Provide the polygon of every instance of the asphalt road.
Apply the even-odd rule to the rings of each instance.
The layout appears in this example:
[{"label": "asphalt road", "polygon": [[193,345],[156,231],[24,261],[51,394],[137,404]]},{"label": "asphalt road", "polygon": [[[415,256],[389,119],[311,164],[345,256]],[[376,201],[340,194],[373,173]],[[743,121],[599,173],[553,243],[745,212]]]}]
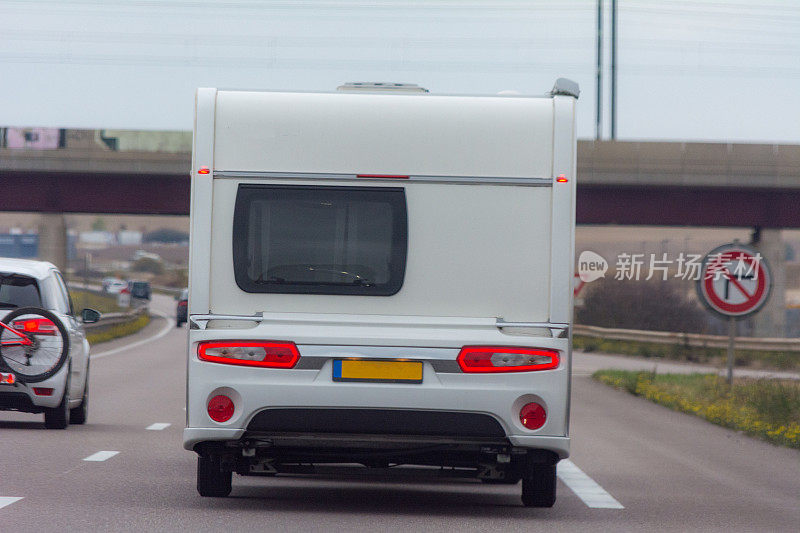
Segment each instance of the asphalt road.
[{"label": "asphalt road", "polygon": [[[411,481],[385,477],[376,479],[309,477],[246,478],[235,476],[232,497],[224,499],[201,498],[195,491],[195,455],[182,449],[186,331],[161,318],[139,335],[95,348],[92,364],[89,423],[62,431],[44,430],[40,415],[0,412],[0,532],[82,531],[314,531],[333,530],[376,531],[402,530],[465,531],[797,531],[800,523],[800,453],[767,444],[597,384],[587,376],[595,362],[576,356],[572,414],[572,463],[559,468],[558,501],[553,509],[525,509],[519,502],[519,486],[490,486],[470,481]],[[173,316],[173,300],[157,295],[153,307]],[[122,349],[157,334],[161,337]],[[589,507],[595,505],[611,502],[612,508]]]}]

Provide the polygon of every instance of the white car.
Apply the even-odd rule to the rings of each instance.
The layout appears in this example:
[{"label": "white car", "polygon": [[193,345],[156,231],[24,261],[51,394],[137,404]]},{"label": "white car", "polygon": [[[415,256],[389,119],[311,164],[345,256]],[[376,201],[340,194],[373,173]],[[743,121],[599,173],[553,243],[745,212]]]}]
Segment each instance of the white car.
[{"label": "white car", "polygon": [[491,483],[519,483],[525,506],[548,507],[555,503],[556,463],[569,455],[569,410],[575,194],[575,128],[576,84],[561,79],[551,93],[543,97],[433,95],[421,92],[286,93],[201,89],[197,92],[193,156],[187,383],[187,421],[183,445],[198,454],[197,487],[202,496],[224,497],[230,493],[232,476],[311,472],[314,467],[405,468],[439,475],[470,476]]},{"label": "white car", "polygon": [[128,290],[128,284],[126,281],[118,279],[109,280],[107,284],[104,281],[104,289],[106,293],[113,294],[118,294],[124,290]]},{"label": "white car", "polygon": [[[0,328],[0,410],[12,410],[33,413],[44,413],[45,427],[52,429],[65,429],[69,423],[85,424],[88,412],[89,347],[82,324],[98,321],[100,314],[93,309],[83,309],[80,317],[76,316],[68,290],[60,271],[51,263],[40,261],[0,258],[0,318],[8,327]],[[22,336],[12,330],[31,333],[30,339],[41,333],[46,340],[58,337],[59,353],[67,352],[63,363],[34,378],[25,379],[33,374],[29,359],[27,367],[22,356],[15,356],[14,351],[23,352],[19,346],[8,346]],[[42,318],[28,319],[26,315],[18,316],[22,310],[38,307],[45,310]],[[62,338],[60,331],[66,333],[66,343]],[[62,330],[53,319],[64,325]]]}]

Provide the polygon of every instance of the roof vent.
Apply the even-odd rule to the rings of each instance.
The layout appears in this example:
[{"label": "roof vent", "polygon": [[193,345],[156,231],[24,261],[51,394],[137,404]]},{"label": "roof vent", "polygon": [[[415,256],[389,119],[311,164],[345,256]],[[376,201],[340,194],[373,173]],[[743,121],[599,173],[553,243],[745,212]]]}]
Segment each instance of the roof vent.
[{"label": "roof vent", "polygon": [[550,91],[550,95],[563,95],[575,97],[577,100],[580,92],[578,83],[566,78],[558,78],[555,83],[552,90]]}]

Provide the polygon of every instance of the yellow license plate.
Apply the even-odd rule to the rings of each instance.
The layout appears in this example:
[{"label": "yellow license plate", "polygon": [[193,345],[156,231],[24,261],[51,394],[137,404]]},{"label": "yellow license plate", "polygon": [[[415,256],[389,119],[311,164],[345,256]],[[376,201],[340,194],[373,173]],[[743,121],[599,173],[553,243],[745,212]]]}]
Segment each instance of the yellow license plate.
[{"label": "yellow license plate", "polygon": [[380,382],[403,383],[421,383],[423,374],[423,363],[419,361],[373,360],[363,360],[335,359],[333,363],[333,381],[342,381]]}]

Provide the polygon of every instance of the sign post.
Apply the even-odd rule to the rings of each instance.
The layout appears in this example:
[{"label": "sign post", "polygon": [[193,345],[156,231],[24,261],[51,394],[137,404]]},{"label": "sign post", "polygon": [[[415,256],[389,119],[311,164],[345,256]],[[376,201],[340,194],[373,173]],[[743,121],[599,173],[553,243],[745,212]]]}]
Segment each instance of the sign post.
[{"label": "sign post", "polygon": [[757,251],[736,242],[715,248],[707,254],[702,262],[701,275],[697,285],[698,296],[710,310],[728,319],[727,381],[731,385],[733,378],[733,366],[737,320],[757,312],[767,301],[771,292],[772,276],[765,259]]}]

